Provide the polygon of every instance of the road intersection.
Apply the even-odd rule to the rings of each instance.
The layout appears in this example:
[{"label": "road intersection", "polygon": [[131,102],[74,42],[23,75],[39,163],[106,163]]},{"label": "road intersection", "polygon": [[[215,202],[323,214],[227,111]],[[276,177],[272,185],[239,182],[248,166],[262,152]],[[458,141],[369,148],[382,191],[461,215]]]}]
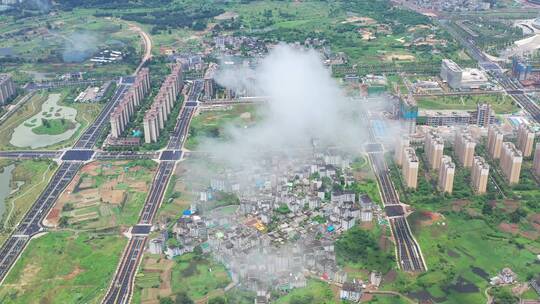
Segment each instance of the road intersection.
[{"label": "road intersection", "polygon": [[163,151],[160,157],[160,163],[142,211],[140,215],[138,224],[131,229],[132,236],[127,245],[108,291],[102,303],[106,304],[121,303],[129,303],[131,299],[134,283],[134,278],[147,240],[147,236],[150,231],[150,227],[162,201],[168,184],[174,171],[177,162],[181,156],[181,150],[187,136],[190,122],[197,105],[197,99],[202,90],[202,86],[198,86],[196,81],[190,91],[186,102],[182,108],[174,130],[170,136],[169,142],[167,146],[167,150]]},{"label": "road intersection", "polygon": [[[0,158],[23,159],[54,159],[61,164],[44,190],[0,249],[0,284],[4,281],[9,271],[21,254],[33,236],[46,230],[42,222],[58,198],[80,169],[85,163],[94,160],[137,159],[152,159],[159,162],[158,170],[153,182],[138,225],[133,228],[134,235],[125,251],[123,261],[128,254],[130,263],[125,264],[121,263],[117,275],[121,274],[121,281],[127,280],[126,286],[131,286],[133,277],[138,263],[134,264],[132,258],[140,255],[146,241],[146,235],[150,230],[144,226],[149,227],[159,207],[169,180],[174,170],[177,161],[181,159],[182,153],[181,149],[186,138],[192,116],[198,104],[197,99],[203,86],[192,86],[189,96],[196,99],[187,101],[182,108],[176,125],[166,150],[159,152],[118,152],[96,151],[94,146],[109,120],[111,111],[127,91],[130,84],[120,80],[113,97],[105,106],[97,118],[83,133],[71,149],[60,151],[0,151]],[[117,293],[122,296],[113,298],[128,299],[131,295],[131,289],[122,288]],[[111,302],[106,298],[103,303],[127,303],[123,301]],[[118,290],[112,285],[110,291]],[[126,277],[125,271],[129,272]]]},{"label": "road intersection", "polygon": [[390,176],[389,170],[386,163],[384,155],[384,146],[380,143],[378,143],[367,114],[363,114],[361,118],[369,132],[369,141],[365,146],[365,148],[378,183],[383,205],[390,225],[391,230],[396,246],[396,257],[398,266],[403,270],[409,272],[422,272],[427,270],[427,266],[419,246],[412,233],[406,217],[405,206],[400,201]]}]

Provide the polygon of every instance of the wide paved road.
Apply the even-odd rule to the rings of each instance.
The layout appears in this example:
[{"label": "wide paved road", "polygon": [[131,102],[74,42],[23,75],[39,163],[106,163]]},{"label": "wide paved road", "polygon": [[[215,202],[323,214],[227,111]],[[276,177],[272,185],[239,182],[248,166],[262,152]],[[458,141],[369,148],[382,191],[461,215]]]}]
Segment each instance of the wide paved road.
[{"label": "wide paved road", "polygon": [[385,161],[383,152],[374,152],[369,154],[372,165],[379,184],[382,197],[383,204],[390,222],[390,225],[396,244],[398,264],[404,271],[415,272],[421,272],[426,270],[425,263],[418,244],[413,236],[404,214],[403,208],[400,202],[394,186],[391,180],[387,166]]},{"label": "wide paved road", "polygon": [[[43,230],[41,223],[62,192],[73,178],[85,161],[90,159],[70,159],[62,157],[63,161],[44,190],[25,215],[13,233],[4,243],[0,249],[0,284],[2,283],[11,267],[27,245],[31,237]],[[91,157],[93,153],[91,150],[94,146],[101,132],[108,121],[110,112],[113,107],[120,99],[127,89],[128,85],[120,84],[115,92],[114,97],[105,106],[98,117],[85,131],[75,145],[73,149],[66,152],[62,155],[73,155],[82,154],[83,158],[87,156]],[[0,153],[3,157],[16,158],[26,158],[30,157],[45,158],[59,158],[58,152],[40,151],[11,152],[7,151]]]},{"label": "wide paved road", "polygon": [[30,209],[25,215],[15,231],[3,245],[0,250],[0,283],[4,280],[10,268],[16,260],[32,236],[43,230],[41,223],[51,207],[52,207],[59,196],[75,175],[81,166],[83,162],[63,162],[60,166],[47,186]]},{"label": "wide paved road", "polygon": [[[44,218],[59,196],[75,175],[85,161],[91,160],[94,154],[93,149],[99,137],[108,123],[112,109],[117,105],[128,90],[130,86],[131,77],[121,78],[112,98],[104,107],[96,119],[84,132],[75,144],[72,149],[63,153],[61,159],[63,162],[43,192],[25,215],[22,220],[18,225],[15,232],[6,240],[0,249],[0,284],[3,282],[11,267],[23,251],[32,236],[44,229],[41,224]],[[141,30],[141,34],[145,43],[145,54],[139,67],[143,65],[150,55],[151,45],[148,35]],[[6,154],[14,152],[6,152],[3,157],[16,158],[25,158],[32,155],[32,152],[19,154]],[[48,154],[48,152],[38,152],[37,157],[43,158],[47,157],[58,158],[56,154]]]},{"label": "wide paved road", "polygon": [[504,72],[499,65],[484,54],[476,45],[474,41],[463,37],[461,34],[456,32],[450,25],[448,20],[440,20],[440,24],[462,45],[473,59],[477,61],[480,66],[491,73],[491,74],[499,83],[504,89],[536,122],[540,123],[540,107],[528,96],[524,93],[520,84],[519,84],[513,79],[504,74]]},{"label": "wide paved road", "polygon": [[39,151],[31,150],[29,151],[0,151],[0,158],[17,159],[56,159],[60,158],[63,153],[62,151]]},{"label": "wide paved road", "polygon": [[383,204],[386,212],[394,239],[396,243],[396,257],[399,267],[403,270],[409,272],[422,272],[428,270],[419,246],[412,233],[408,224],[405,213],[394,186],[384,157],[384,150],[382,145],[376,141],[376,137],[372,129],[369,116],[365,113],[361,115],[360,119],[368,130],[369,138],[371,142],[366,145],[366,151],[368,155],[379,185]]},{"label": "wide paved road", "polygon": [[180,118],[177,123],[168,143],[167,148],[169,150],[179,150],[181,149],[189,130],[189,125],[191,121],[192,116],[196,108],[192,106],[184,106],[181,111]]},{"label": "wide paved road", "polygon": [[96,143],[100,135],[105,127],[109,122],[110,114],[114,108],[120,101],[128,90],[130,86],[126,84],[120,83],[117,88],[113,96],[109,102],[104,107],[99,115],[91,126],[87,128],[75,144],[73,148],[76,149],[92,149]]},{"label": "wide paved road", "polygon": [[[108,291],[102,303],[106,304],[129,303],[133,294],[134,278],[143,253],[152,222],[162,202],[166,189],[174,170],[176,163],[180,158],[163,160],[162,157],[144,206],[139,218],[138,224],[132,228],[131,232],[132,236],[129,241],[125,249],[120,262]],[[167,148],[162,155],[167,152],[171,155],[177,155],[181,156],[181,149],[187,136],[191,119],[197,105],[197,99],[202,89],[202,82],[196,80],[188,95],[187,101],[182,108],[177,121],[175,128],[171,134]]]}]

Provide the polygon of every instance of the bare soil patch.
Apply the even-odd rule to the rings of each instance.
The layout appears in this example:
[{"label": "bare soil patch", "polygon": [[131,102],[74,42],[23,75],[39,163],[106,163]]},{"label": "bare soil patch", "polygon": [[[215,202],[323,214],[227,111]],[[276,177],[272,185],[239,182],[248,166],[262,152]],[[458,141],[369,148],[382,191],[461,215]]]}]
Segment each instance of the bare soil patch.
[{"label": "bare soil patch", "polygon": [[78,265],[72,272],[62,277],[63,280],[71,280],[77,277],[83,271]]},{"label": "bare soil patch", "polygon": [[503,205],[502,207],[505,212],[510,213],[514,211],[520,207],[520,202],[516,200],[505,200],[503,201]]},{"label": "bare soil patch", "polygon": [[421,211],[417,223],[421,226],[430,226],[439,221],[443,219],[444,217],[443,215],[437,212],[427,211]]},{"label": "bare soil patch", "polygon": [[456,212],[460,212],[461,211],[467,206],[470,204],[470,201],[466,200],[455,200],[457,201],[453,201],[451,205],[452,211]]},{"label": "bare soil patch", "polygon": [[383,276],[383,281],[387,283],[391,283],[394,282],[397,277],[397,273],[395,270],[391,270]]},{"label": "bare soil patch", "polygon": [[514,234],[518,234],[519,232],[519,228],[518,224],[516,224],[501,222],[503,223],[499,224],[499,229],[504,232]]}]

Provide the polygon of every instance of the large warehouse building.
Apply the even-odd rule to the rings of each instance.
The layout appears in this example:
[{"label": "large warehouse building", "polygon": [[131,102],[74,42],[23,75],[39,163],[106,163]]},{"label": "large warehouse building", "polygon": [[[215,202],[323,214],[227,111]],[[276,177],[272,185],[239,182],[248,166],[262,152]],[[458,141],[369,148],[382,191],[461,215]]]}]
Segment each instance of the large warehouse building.
[{"label": "large warehouse building", "polygon": [[448,59],[443,59],[441,69],[440,76],[443,81],[447,82],[449,86],[453,89],[463,89],[467,90],[472,89],[477,89],[485,86],[489,84],[488,79],[486,73],[478,69],[474,68],[462,68],[457,64],[453,61]]}]

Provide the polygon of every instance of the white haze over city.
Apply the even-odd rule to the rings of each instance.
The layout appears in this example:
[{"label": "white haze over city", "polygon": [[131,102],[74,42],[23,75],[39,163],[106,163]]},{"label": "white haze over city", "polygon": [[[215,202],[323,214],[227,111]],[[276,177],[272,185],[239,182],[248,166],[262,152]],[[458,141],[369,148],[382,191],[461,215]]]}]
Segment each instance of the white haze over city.
[{"label": "white haze over city", "polygon": [[[359,156],[368,139],[368,131],[365,127],[366,123],[360,122],[360,114],[363,110],[361,101],[353,101],[344,95],[344,91],[331,76],[329,71],[323,64],[320,54],[313,50],[300,49],[285,45],[279,45],[268,54],[254,70],[245,68],[222,70],[216,78],[221,86],[237,90],[249,87],[260,96],[265,96],[268,102],[257,107],[259,119],[255,125],[246,128],[230,125],[224,129],[226,141],[212,138],[201,139],[197,150],[209,153],[212,162],[237,170],[257,164],[270,156],[289,157],[297,159],[306,157],[312,149],[312,141],[315,137],[320,146],[334,146],[345,152]],[[264,248],[248,253],[239,252],[235,254],[235,261],[229,263],[232,272],[238,273],[247,260],[250,265],[258,265],[272,263],[284,256],[303,251],[298,244],[290,243],[283,246],[277,251],[270,248]],[[216,172],[206,167],[207,163],[203,164],[190,165],[192,173],[187,176],[188,181],[193,176],[204,177],[208,182],[216,176]],[[304,265],[289,265],[291,269],[302,269]],[[213,213],[205,215],[219,217],[219,214]],[[246,182],[251,178],[246,176]],[[204,189],[192,189],[196,191]]]},{"label": "white haze over city", "polygon": [[259,107],[259,113],[262,118],[256,125],[247,129],[228,127],[225,131],[229,139],[226,143],[209,140],[203,143],[199,149],[211,152],[218,159],[229,161],[242,161],[248,158],[257,158],[262,153],[271,152],[292,153],[295,149],[310,147],[312,138],[317,138],[322,145],[335,145],[360,151],[367,137],[367,131],[352,113],[360,110],[359,104],[349,101],[335,80],[331,78],[330,71],[323,65],[319,53],[313,50],[298,49],[285,45],[278,45],[261,62],[255,70],[247,69],[227,69],[218,74],[217,80],[220,85],[234,90],[244,87],[254,87],[253,91],[267,99],[267,103]]}]

